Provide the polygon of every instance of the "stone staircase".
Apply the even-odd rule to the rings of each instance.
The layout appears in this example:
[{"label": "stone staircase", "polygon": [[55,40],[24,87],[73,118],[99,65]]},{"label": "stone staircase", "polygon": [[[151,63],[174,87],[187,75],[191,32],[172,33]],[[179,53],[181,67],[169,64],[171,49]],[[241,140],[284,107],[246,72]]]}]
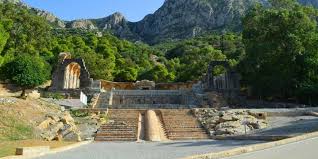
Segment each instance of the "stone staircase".
[{"label": "stone staircase", "polygon": [[159,120],[159,126],[161,130],[163,135],[162,138],[165,138],[163,139],[168,140],[167,132],[165,127],[162,115],[162,114],[161,110],[160,112],[156,112],[157,116],[157,117]]},{"label": "stone staircase", "polygon": [[96,141],[137,141],[138,128],[139,116],[139,111],[137,110],[116,109],[111,109],[108,113],[109,121],[108,123],[101,126],[96,135],[95,140]]},{"label": "stone staircase", "polygon": [[[158,109],[155,110],[157,117],[159,120],[159,126],[161,131],[163,135],[162,139],[166,138],[170,140],[191,140],[210,139],[206,131],[193,115],[191,109]],[[139,116],[146,110],[128,109],[109,109],[108,115],[109,119],[108,123],[101,126],[96,135],[95,141],[137,141],[140,136],[138,136],[138,128]]]},{"label": "stone staircase", "polygon": [[192,140],[209,139],[209,136],[206,131],[198,121],[193,115],[190,109],[179,109],[177,110],[161,110],[162,114],[162,118],[165,126],[165,129],[168,139],[173,140]]}]

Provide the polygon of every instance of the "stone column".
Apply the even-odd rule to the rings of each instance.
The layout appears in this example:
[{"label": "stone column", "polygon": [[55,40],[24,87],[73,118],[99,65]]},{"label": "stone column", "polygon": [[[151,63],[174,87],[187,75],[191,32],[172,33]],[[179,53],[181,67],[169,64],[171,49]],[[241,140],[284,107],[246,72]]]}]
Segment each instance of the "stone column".
[{"label": "stone column", "polygon": [[69,67],[66,67],[65,73],[64,76],[64,89],[68,89],[69,87]]},{"label": "stone column", "polygon": [[72,65],[70,72],[70,77],[69,84],[69,88],[72,89],[73,88],[74,78],[74,74],[73,67]]},{"label": "stone column", "polygon": [[77,81],[76,86],[78,88],[80,88],[80,75],[78,73],[77,77]]},{"label": "stone column", "polygon": [[75,69],[73,76],[73,89],[76,89],[77,87],[77,78],[76,71]]}]

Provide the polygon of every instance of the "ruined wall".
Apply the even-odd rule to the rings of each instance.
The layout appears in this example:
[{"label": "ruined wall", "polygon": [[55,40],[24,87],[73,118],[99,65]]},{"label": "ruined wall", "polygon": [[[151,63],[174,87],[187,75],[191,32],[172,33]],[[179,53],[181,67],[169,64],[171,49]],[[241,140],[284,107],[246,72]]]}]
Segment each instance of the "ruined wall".
[{"label": "ruined wall", "polygon": [[112,104],[115,105],[119,105],[140,104],[147,104],[151,105],[162,104],[174,104],[187,105],[187,101],[183,98],[185,98],[184,93],[183,91],[173,91],[153,90],[114,90],[113,92],[112,90],[113,98]]},{"label": "ruined wall", "polygon": [[[109,91],[113,89],[111,88],[115,88],[117,90],[133,90],[137,89],[134,82],[113,82],[109,81],[101,80],[101,85],[102,89]],[[181,83],[183,82],[177,83],[156,83],[155,86],[155,90],[191,90],[193,85],[197,82],[195,81],[191,82]]]},{"label": "ruined wall", "polygon": [[91,83],[92,83],[92,79],[90,79],[90,75],[85,65],[85,63],[83,59],[73,59],[69,57],[71,56],[65,53],[61,53],[60,56],[59,63],[56,68],[52,76],[52,85],[50,89],[54,91],[58,91],[72,89],[82,89],[90,87]]},{"label": "ruined wall", "polygon": [[159,90],[191,90],[193,85],[196,83],[197,83],[197,81],[193,81],[191,82],[187,82],[171,83],[157,83],[156,85],[156,89]]},{"label": "ruined wall", "polygon": [[109,81],[101,80],[101,85],[102,89],[109,91],[111,91],[113,87],[114,88],[117,90],[133,90],[134,88],[134,83],[130,82],[113,82]]}]

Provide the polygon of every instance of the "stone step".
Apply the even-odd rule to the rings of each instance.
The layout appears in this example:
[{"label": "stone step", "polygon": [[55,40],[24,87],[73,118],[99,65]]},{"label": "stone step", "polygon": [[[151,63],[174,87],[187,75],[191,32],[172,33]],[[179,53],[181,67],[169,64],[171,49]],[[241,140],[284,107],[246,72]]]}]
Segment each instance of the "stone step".
[{"label": "stone step", "polygon": [[167,129],[186,129],[184,130],[191,129],[189,130],[194,129],[201,129],[204,127],[200,126],[177,126],[169,125],[171,126],[166,126]]},{"label": "stone step", "polygon": [[185,133],[183,132],[187,133],[191,133],[195,132],[206,133],[206,131],[201,129],[197,129],[187,130],[177,129],[179,130],[172,130],[174,129],[166,131],[166,133]]},{"label": "stone step", "polygon": [[123,138],[136,138],[137,137],[136,134],[113,134],[103,133],[100,133],[96,134],[96,137],[107,137],[112,138],[110,137]]},{"label": "stone step", "polygon": [[101,126],[100,127],[96,135],[95,141],[136,141],[137,139],[138,120],[139,116],[139,111],[129,110],[118,110],[110,109],[108,113],[109,113],[109,122],[108,123]]},{"label": "stone step", "polygon": [[116,125],[106,124],[108,125],[102,125],[101,128],[108,128],[112,127],[121,128],[134,128],[138,125],[118,125],[114,124]]},{"label": "stone step", "polygon": [[198,139],[208,139],[209,137],[206,131],[205,130],[193,115],[191,111],[189,110],[176,110],[172,111],[164,110],[162,113],[163,120],[165,124],[165,127],[166,133],[169,139],[174,140],[179,140]]},{"label": "stone step", "polygon": [[97,131],[102,132],[128,132],[132,133],[137,131],[137,129],[100,129]]},{"label": "stone step", "polygon": [[135,131],[138,129],[136,128],[126,128],[112,127],[106,128],[108,127],[104,128],[100,128],[97,130],[102,131],[119,131],[117,130],[124,131]]}]

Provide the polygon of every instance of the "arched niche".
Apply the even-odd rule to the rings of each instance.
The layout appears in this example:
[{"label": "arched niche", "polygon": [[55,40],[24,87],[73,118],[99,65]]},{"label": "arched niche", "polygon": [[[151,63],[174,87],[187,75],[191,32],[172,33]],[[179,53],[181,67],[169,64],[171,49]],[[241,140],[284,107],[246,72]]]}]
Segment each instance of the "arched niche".
[{"label": "arched niche", "polygon": [[80,81],[81,67],[78,63],[74,62],[73,62],[69,64],[65,67],[64,78],[64,89],[76,89],[80,88]]}]

